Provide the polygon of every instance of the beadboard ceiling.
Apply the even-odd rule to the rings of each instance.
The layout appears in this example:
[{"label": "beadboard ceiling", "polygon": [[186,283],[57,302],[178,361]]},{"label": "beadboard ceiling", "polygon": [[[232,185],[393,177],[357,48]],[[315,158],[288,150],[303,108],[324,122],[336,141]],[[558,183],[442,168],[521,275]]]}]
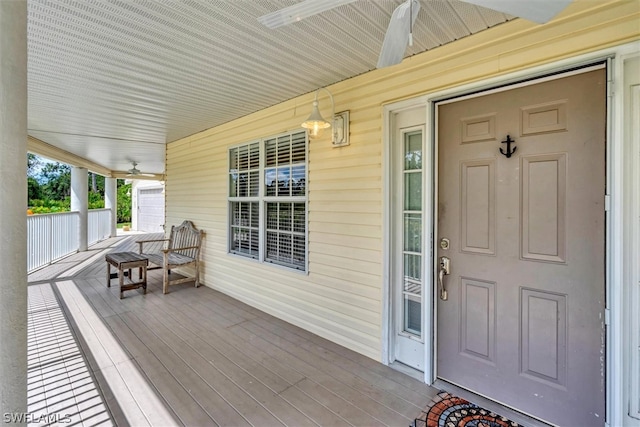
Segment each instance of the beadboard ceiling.
[{"label": "beadboard ceiling", "polygon": [[[272,31],[257,22],[257,17],[298,2],[290,0],[28,0],[28,117],[29,135],[115,171],[126,171],[134,160],[143,172],[163,173],[165,144],[328,85],[374,69],[391,14],[403,0],[360,0]],[[423,0],[414,30],[414,46],[407,49],[406,56],[411,56],[483,30],[511,19],[507,15],[454,0]]]}]

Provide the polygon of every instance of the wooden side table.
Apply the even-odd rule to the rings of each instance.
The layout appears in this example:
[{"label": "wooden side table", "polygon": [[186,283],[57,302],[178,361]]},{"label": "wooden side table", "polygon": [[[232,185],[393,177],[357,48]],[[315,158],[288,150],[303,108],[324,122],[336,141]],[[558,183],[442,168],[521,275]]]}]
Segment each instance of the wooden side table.
[{"label": "wooden side table", "polygon": [[[119,279],[120,293],[120,299],[123,299],[123,291],[128,290],[136,289],[140,287],[144,288],[144,294],[146,294],[147,284],[147,273],[148,259],[134,252],[122,252],[118,253],[109,253],[104,256],[107,263],[107,286],[110,287],[112,278],[111,269],[112,265],[117,268],[117,275]],[[131,271],[134,267],[139,269],[139,282],[133,282]],[[125,284],[124,279],[126,269],[128,272],[129,282]]]}]

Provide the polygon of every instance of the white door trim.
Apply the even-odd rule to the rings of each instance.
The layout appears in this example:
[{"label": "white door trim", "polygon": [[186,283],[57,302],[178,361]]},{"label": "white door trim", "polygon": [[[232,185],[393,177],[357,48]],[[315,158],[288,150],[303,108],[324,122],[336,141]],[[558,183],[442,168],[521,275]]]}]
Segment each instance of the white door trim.
[{"label": "white door trim", "polygon": [[[640,299],[640,291],[638,287],[640,280],[638,261],[640,254],[638,250],[640,235],[640,226],[639,221],[633,221],[628,232],[631,249],[626,256],[626,261],[630,268],[628,281],[631,285],[630,300],[631,307],[636,307]],[[631,371],[631,378],[638,378],[640,374],[640,359],[637,355],[640,347],[640,338],[637,333],[632,333],[629,351],[635,353],[636,357],[632,356],[630,361]],[[628,152],[632,157],[634,152],[637,159],[640,150],[640,123],[636,120],[631,123],[631,133],[628,140]],[[630,416],[636,418],[640,415],[640,391],[637,383],[634,387],[630,385]],[[631,117],[640,118],[640,85],[636,85],[630,88]],[[636,213],[631,217],[639,218],[638,209],[640,197],[639,193],[640,189],[636,187],[627,189],[627,201],[630,205],[629,210]],[[640,314],[637,309],[633,310],[630,325],[640,325]],[[640,183],[640,172],[637,167],[631,171],[634,182]]]},{"label": "white door trim", "polygon": [[[621,224],[621,240],[614,245],[620,250],[612,260],[612,283],[621,283],[619,293],[614,285],[611,290],[612,307],[610,322],[613,332],[611,337],[612,347],[621,349],[618,354],[614,354],[609,363],[609,375],[621,375],[625,372],[631,372],[631,376],[613,377],[621,382],[612,386],[609,400],[611,411],[621,417],[610,419],[610,425],[640,426],[640,405],[638,401],[640,394],[640,384],[633,380],[640,370],[639,338],[640,316],[637,312],[637,305],[640,301],[640,268],[638,264],[640,257],[640,148],[640,85],[638,75],[625,76],[626,61],[640,61],[640,46],[637,42],[630,53],[620,55],[613,67],[613,79],[617,83],[612,98],[612,110],[619,112],[610,118],[612,124],[610,137],[620,144],[613,147],[619,157],[623,158],[621,178],[621,192],[612,198],[612,220],[621,219],[617,224]],[[624,325],[630,325],[624,330]]]},{"label": "white door trim", "polygon": [[[543,76],[552,73],[563,72],[592,63],[609,60],[611,67],[610,74],[615,90],[608,92],[607,155],[607,187],[610,198],[606,229],[606,270],[607,318],[606,387],[607,425],[622,425],[627,411],[630,392],[625,389],[624,360],[625,340],[628,336],[624,326],[631,317],[624,304],[624,279],[634,276],[636,272],[626,271],[622,261],[626,250],[634,254],[640,254],[640,244],[637,240],[630,243],[623,239],[624,231],[637,229],[634,223],[640,216],[640,208],[636,202],[630,207],[625,199],[625,188],[636,186],[633,171],[640,169],[640,159],[637,152],[632,153],[632,159],[625,163],[625,155],[631,154],[623,142],[631,137],[625,135],[623,83],[624,79],[624,58],[640,53],[640,42],[634,42],[566,59],[536,67],[420,96],[415,98],[383,105],[383,242],[382,355],[382,362],[389,365],[393,356],[390,346],[391,322],[390,274],[391,238],[390,210],[391,168],[389,162],[393,127],[391,121],[394,113],[417,106],[425,106],[427,111],[425,152],[430,170],[425,167],[425,186],[426,194],[425,217],[428,213],[431,218],[425,218],[425,225],[431,221],[432,226],[424,229],[431,232],[432,251],[430,264],[434,264],[433,220],[434,178],[435,102],[451,97],[464,95]],[[432,340],[425,339],[425,365],[424,381],[431,385],[435,379],[434,360],[435,348],[433,300],[427,302],[426,295],[433,295],[433,282],[425,280],[425,338],[431,330]],[[634,277],[636,285],[640,278]]]}]

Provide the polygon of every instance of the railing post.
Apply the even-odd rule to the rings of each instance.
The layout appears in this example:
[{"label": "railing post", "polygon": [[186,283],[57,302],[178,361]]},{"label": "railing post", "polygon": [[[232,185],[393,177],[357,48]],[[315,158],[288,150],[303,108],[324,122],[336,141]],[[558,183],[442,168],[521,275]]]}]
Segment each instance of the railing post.
[{"label": "railing post", "polygon": [[27,179],[26,175],[27,155],[27,1],[0,1],[0,179],[1,185],[0,212],[0,269],[2,276],[0,283],[0,413],[3,417],[16,416],[21,420],[15,425],[24,425],[27,408],[27,233]]},{"label": "railing post", "polygon": [[78,167],[71,167],[71,211],[75,211],[79,213],[79,251],[86,251],[88,248],[88,172],[86,168]]},{"label": "railing post", "polygon": [[50,264],[53,257],[55,253],[55,239],[53,238],[54,226],[53,215],[47,215],[47,225],[48,233],[47,231],[48,245],[49,251],[47,259],[47,264]]},{"label": "railing post", "polygon": [[105,177],[105,208],[106,208],[111,210],[111,214],[109,226],[109,237],[115,237],[117,234],[117,193],[116,188],[117,178],[111,178]]}]

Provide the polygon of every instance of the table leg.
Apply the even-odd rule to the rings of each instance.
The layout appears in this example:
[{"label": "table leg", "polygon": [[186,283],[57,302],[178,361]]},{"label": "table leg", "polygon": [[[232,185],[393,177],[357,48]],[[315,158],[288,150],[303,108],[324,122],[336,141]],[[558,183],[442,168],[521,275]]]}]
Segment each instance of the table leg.
[{"label": "table leg", "polygon": [[111,266],[109,262],[107,262],[107,287],[110,287],[111,283],[110,285],[111,276],[110,269]]},{"label": "table leg", "polygon": [[120,299],[124,298],[123,297],[123,293],[124,277],[124,270],[120,268],[119,269],[119,276],[120,294]]},{"label": "table leg", "polygon": [[144,294],[146,294],[147,290],[147,268],[146,266],[141,268],[143,276],[143,284]]}]

